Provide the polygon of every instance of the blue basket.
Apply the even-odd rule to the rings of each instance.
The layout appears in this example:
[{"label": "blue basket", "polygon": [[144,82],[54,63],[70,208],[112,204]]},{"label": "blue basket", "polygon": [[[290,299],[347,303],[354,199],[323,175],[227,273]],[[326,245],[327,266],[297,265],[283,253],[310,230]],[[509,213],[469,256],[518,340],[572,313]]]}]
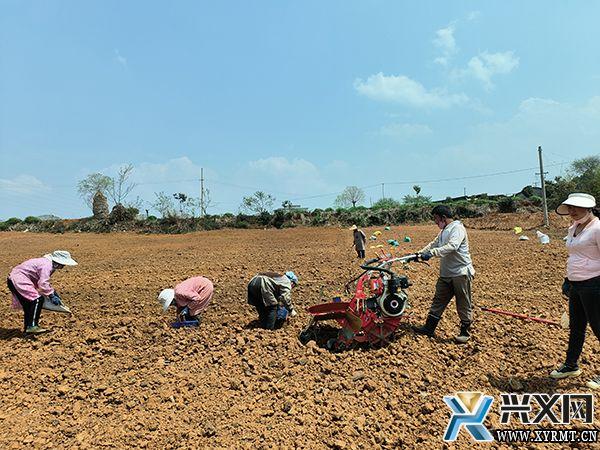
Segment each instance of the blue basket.
[{"label": "blue basket", "polygon": [[187,321],[175,322],[170,325],[174,328],[194,327],[198,327],[199,325],[199,321],[195,320],[191,320],[193,321]]},{"label": "blue basket", "polygon": [[286,319],[288,315],[288,311],[285,307],[280,305],[277,310],[277,319],[281,320],[285,320]]}]

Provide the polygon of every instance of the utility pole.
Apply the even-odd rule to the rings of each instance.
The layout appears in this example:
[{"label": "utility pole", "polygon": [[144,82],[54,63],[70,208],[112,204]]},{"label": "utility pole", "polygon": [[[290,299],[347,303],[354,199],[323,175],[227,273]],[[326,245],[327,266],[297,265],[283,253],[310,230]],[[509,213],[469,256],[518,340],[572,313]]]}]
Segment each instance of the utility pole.
[{"label": "utility pole", "polygon": [[464,192],[464,197],[466,197],[466,187],[463,188]]},{"label": "utility pole", "polygon": [[384,183],[381,183],[382,191],[382,199],[385,198]]},{"label": "utility pole", "polygon": [[538,152],[540,168],[540,176],[541,182],[542,196],[544,215],[544,221],[545,227],[549,227],[549,222],[547,202],[545,182],[545,176],[546,172],[544,172],[543,167],[542,150],[541,146],[538,146]]},{"label": "utility pole", "polygon": [[204,209],[205,211],[204,202],[204,183],[203,168],[201,168],[201,176],[200,183],[201,181],[200,196],[200,217],[203,218],[204,216]]}]

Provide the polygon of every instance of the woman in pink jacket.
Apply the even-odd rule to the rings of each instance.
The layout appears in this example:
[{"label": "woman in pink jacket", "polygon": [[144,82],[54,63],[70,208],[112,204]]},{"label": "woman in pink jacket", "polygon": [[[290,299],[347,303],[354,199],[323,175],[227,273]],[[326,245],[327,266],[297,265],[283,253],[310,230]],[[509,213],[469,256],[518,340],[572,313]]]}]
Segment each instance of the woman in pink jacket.
[{"label": "woman in pink jacket", "polygon": [[72,259],[69,252],[59,250],[40,258],[30,259],[12,269],[7,280],[7,285],[13,296],[13,308],[18,309],[22,308],[24,312],[24,331],[28,334],[37,334],[49,331],[38,326],[45,297],[50,297],[55,302],[60,302],[60,298],[50,283],[50,278],[53,272],[66,266],[74,266],[78,263]]},{"label": "woman in pink jacket", "polygon": [[202,313],[206,310],[214,292],[214,287],[212,283],[208,278],[201,276],[197,276],[185,280],[175,286],[175,289],[165,289],[160,293],[158,298],[163,306],[163,311],[166,311],[175,299],[177,307],[178,320],[181,322],[200,322]]},{"label": "woman in pink jacket", "polygon": [[[558,214],[570,216],[573,222],[569,228],[566,244],[569,255],[567,262],[567,276],[564,281],[562,289],[563,293],[569,300],[569,325],[570,333],[565,363],[551,373],[550,377],[556,379],[578,376],[581,372],[578,362],[583,348],[587,325],[589,325],[598,340],[600,340],[600,224],[595,198],[589,194],[579,193],[573,193],[555,210]],[[600,389],[600,374],[587,381],[587,386],[593,389]]]}]

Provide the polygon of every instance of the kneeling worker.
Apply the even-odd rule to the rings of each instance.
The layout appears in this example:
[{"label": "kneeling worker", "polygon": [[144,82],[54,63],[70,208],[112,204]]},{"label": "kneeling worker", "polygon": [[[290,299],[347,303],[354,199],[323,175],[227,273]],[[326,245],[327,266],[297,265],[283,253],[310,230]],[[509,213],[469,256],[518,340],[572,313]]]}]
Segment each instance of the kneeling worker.
[{"label": "kneeling worker", "polygon": [[280,327],[289,316],[293,317],[297,314],[293,306],[291,298],[291,292],[298,282],[298,278],[293,272],[289,271],[283,275],[273,272],[268,272],[260,273],[251,279],[248,285],[248,303],[256,308],[259,315],[260,328],[273,330]]},{"label": "kneeling worker", "polygon": [[165,313],[175,299],[177,309],[178,322],[186,322],[201,321],[201,315],[206,309],[212,297],[214,290],[213,283],[207,278],[202,276],[198,276],[187,279],[176,285],[174,289],[165,289],[160,292],[158,298],[163,307]]}]

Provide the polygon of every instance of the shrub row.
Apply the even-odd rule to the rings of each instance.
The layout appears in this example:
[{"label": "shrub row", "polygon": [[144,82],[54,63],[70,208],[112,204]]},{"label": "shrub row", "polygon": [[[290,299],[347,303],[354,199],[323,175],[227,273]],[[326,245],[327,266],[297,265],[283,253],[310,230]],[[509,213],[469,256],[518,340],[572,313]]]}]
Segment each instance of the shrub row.
[{"label": "shrub row", "polygon": [[[359,207],[346,209],[340,208],[317,209],[307,212],[301,212],[278,210],[272,213],[264,213],[257,215],[235,214],[212,215],[201,218],[178,218],[174,217],[160,218],[150,216],[140,220],[136,209],[124,209],[120,211],[113,211],[107,219],[86,218],[77,220],[42,220],[31,216],[24,219],[12,218],[0,223],[0,231],[9,230],[22,231],[26,230],[42,232],[64,232],[68,231],[87,232],[137,231],[144,233],[183,233],[200,230],[214,230],[224,228],[237,228],[241,229],[270,227],[283,228],[298,226],[325,226],[329,225],[348,226],[354,224],[360,227],[422,222],[430,219],[430,212],[435,203],[423,203],[415,205],[397,204],[389,208],[373,208]],[[513,212],[524,208],[530,210],[539,208],[542,200],[537,197],[519,199],[512,197],[503,197],[498,199],[481,198],[447,202],[454,210],[457,217],[464,218],[479,217],[494,211],[505,212]]]}]

